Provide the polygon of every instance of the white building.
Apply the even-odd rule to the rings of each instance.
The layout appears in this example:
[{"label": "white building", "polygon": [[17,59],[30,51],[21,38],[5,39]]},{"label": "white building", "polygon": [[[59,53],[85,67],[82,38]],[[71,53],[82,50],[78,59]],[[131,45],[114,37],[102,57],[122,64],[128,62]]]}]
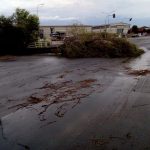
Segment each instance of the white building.
[{"label": "white building", "polygon": [[103,25],[98,26],[82,25],[66,25],[62,26],[64,25],[53,26],[55,25],[51,26],[40,26],[40,38],[43,39],[50,40],[51,38],[51,34],[54,33],[58,33],[66,35],[70,35],[72,30],[73,32],[73,29],[75,33],[76,32],[83,29],[84,31],[89,32],[104,32],[106,31],[108,33],[115,33],[121,35],[125,34],[125,36],[130,28],[130,24],[125,23],[121,22],[120,23],[116,23]]},{"label": "white building", "polygon": [[53,33],[56,33],[57,32],[61,34],[69,35],[71,31],[75,29],[75,30],[78,29],[76,30],[81,29],[81,30],[83,29],[87,32],[92,32],[92,26],[88,25],[76,25],[78,26],[72,25],[67,25],[63,26],[59,25],[60,26],[40,26],[40,37],[47,39],[48,39],[52,36],[49,36]]},{"label": "white building", "polygon": [[97,26],[93,26],[92,31],[95,32],[102,32],[113,33],[121,35],[124,34],[126,35],[127,34],[129,29],[130,29],[130,24],[125,23],[121,22],[120,23],[116,23],[103,25]]}]

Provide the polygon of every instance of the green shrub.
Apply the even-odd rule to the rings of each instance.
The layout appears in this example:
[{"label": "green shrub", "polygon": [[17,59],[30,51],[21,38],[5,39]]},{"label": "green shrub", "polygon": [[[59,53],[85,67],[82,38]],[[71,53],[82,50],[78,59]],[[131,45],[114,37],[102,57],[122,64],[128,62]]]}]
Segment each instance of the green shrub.
[{"label": "green shrub", "polygon": [[64,43],[60,48],[62,52],[62,55],[69,58],[77,58],[96,57],[135,57],[141,55],[144,51],[138,48],[137,47],[137,46],[129,42],[127,39],[119,38],[114,34],[98,33],[81,33],[66,39],[64,42]]}]

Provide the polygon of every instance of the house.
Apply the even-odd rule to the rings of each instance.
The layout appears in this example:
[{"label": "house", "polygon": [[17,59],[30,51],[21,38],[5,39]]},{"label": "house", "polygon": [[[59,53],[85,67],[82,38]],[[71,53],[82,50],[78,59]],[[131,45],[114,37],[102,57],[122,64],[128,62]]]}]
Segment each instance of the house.
[{"label": "house", "polygon": [[128,33],[128,31],[130,28],[130,24],[125,23],[121,22],[120,23],[116,23],[108,24],[97,26],[93,26],[92,29],[93,32],[102,32],[113,33],[121,35],[125,34],[124,35]]}]

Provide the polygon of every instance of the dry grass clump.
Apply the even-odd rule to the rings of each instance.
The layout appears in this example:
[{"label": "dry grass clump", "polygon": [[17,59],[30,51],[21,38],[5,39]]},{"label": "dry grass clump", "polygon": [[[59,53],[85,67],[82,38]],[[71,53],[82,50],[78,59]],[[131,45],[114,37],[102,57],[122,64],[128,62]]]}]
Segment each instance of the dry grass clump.
[{"label": "dry grass clump", "polygon": [[142,54],[144,51],[138,48],[137,47],[137,46],[129,42],[127,39],[119,38],[114,34],[107,34],[107,35],[104,33],[91,33],[83,32],[85,33],[77,34],[74,36],[69,37],[65,40],[63,45],[60,48],[61,51],[63,56],[70,58],[80,58],[99,57],[109,57],[113,58],[117,57],[136,57]]}]

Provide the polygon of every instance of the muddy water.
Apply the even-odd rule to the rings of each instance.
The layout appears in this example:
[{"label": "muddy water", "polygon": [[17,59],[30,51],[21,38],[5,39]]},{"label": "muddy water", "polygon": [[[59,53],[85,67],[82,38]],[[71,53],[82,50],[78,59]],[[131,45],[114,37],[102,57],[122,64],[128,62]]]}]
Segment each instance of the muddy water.
[{"label": "muddy water", "polygon": [[[150,100],[150,84],[149,75],[143,76],[129,76],[126,67],[130,67],[134,69],[144,67],[148,69],[150,56],[147,48],[147,52],[143,56],[129,62],[123,63],[125,59],[83,59],[71,60],[47,56],[46,55],[17,58],[15,62],[7,61],[0,62],[1,69],[0,74],[0,89],[2,89],[0,93],[0,114],[1,118],[0,129],[0,149],[11,149],[18,150],[22,149],[45,150],[74,150],[117,149],[149,149],[150,113],[149,109],[150,103],[149,98]],[[144,39],[133,39],[138,45],[140,40],[142,46],[146,43],[145,47],[148,47],[149,38]]]}]

